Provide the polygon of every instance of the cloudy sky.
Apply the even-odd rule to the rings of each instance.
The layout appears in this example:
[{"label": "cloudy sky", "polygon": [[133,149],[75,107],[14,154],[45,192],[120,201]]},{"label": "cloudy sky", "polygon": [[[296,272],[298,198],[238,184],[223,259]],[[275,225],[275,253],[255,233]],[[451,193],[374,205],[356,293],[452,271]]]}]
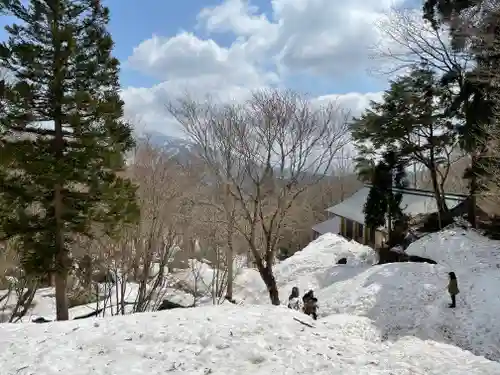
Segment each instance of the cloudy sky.
[{"label": "cloudy sky", "polygon": [[[375,47],[382,37],[376,26],[377,21],[393,6],[408,8],[410,2],[402,0],[176,0],[106,0],[106,4],[110,7],[112,20],[110,28],[116,43],[116,55],[122,62],[121,78],[127,114],[137,120],[144,127],[173,135],[179,134],[165,109],[167,101],[187,92],[201,97],[208,93],[222,99],[242,99],[249,90],[272,86],[291,88],[314,97],[338,98],[341,103],[355,112],[362,110],[371,98],[376,98],[387,85],[387,77],[373,72],[377,63],[372,59]],[[416,7],[422,7],[419,1],[411,0]],[[0,39],[6,34],[1,30]]]}]

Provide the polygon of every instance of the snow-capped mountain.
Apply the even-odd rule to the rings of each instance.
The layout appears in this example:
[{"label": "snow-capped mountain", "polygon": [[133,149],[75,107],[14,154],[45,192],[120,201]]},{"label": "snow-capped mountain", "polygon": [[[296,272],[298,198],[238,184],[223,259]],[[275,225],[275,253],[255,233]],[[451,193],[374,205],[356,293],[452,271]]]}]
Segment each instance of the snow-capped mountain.
[{"label": "snow-capped mountain", "polygon": [[150,131],[146,134],[138,137],[139,140],[148,140],[152,145],[161,149],[169,155],[174,156],[182,163],[189,162],[187,161],[192,160],[193,155],[197,154],[197,146],[192,142],[188,140],[177,137],[167,135],[159,132]]}]

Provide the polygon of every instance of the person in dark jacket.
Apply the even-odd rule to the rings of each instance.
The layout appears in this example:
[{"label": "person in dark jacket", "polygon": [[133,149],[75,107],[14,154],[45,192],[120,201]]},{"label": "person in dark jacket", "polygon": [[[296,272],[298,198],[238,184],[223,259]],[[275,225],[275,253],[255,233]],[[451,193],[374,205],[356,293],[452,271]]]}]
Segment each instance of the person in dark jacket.
[{"label": "person in dark jacket", "polygon": [[460,293],[459,292],[457,278],[454,272],[449,272],[449,278],[448,291],[450,295],[452,303],[448,305],[451,309],[456,307],[456,295]]},{"label": "person in dark jacket", "polygon": [[307,293],[306,292],[302,298],[303,303],[305,303],[307,300],[315,297],[314,294],[313,290],[309,290]]},{"label": "person in dark jacket", "polygon": [[317,320],[317,311],[318,307],[317,304],[318,300],[317,299],[314,295],[314,291],[310,290],[303,296],[303,312],[307,315],[312,316],[313,320]]}]

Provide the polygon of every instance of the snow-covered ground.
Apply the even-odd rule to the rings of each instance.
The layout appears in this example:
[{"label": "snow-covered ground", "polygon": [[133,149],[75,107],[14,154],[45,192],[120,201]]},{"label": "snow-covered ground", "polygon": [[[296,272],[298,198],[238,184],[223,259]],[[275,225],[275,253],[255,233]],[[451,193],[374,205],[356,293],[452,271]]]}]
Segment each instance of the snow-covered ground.
[{"label": "snow-covered ground", "polygon": [[0,373],[24,375],[30,374],[47,375],[70,373],[74,375],[101,374],[201,374],[225,375],[238,374],[267,375],[271,374],[366,375],[388,374],[407,375],[423,374],[436,375],[499,375],[500,364],[475,356],[456,347],[409,337],[394,343],[376,341],[377,335],[368,319],[342,315],[334,315],[317,322],[316,328],[309,328],[295,321],[294,317],[311,322],[300,313],[270,306],[227,306],[205,307],[176,311],[141,314],[112,318],[40,325],[4,325],[0,337]]},{"label": "snow-covered ground", "polygon": [[[333,314],[346,314],[367,317],[385,340],[397,340],[407,335],[452,344],[494,360],[500,361],[500,280],[500,242],[487,239],[473,231],[458,229],[449,229],[422,238],[407,249],[408,254],[423,256],[438,261],[437,265],[422,263],[397,263],[373,266],[374,254],[370,248],[353,242],[349,242],[332,234],[327,234],[314,241],[298,254],[276,265],[276,276],[280,290],[280,297],[284,304],[293,286],[298,286],[302,294],[312,288],[319,300],[319,316],[324,318]],[[255,281],[250,283],[252,290],[243,290],[242,297],[247,303],[268,304],[267,292],[262,282]],[[451,270],[457,274],[460,293],[457,298],[457,309],[449,309],[450,298],[447,292],[448,274]],[[348,257],[347,265],[334,264],[340,257]]]},{"label": "snow-covered ground", "polygon": [[[281,307],[270,307],[267,291],[257,271],[245,268],[240,270],[235,281],[235,298],[242,302],[241,306],[228,305],[177,310],[102,319],[38,325],[4,325],[0,327],[0,373],[50,375],[66,371],[76,374],[148,373],[153,375],[167,372],[197,374],[268,374],[272,372],[283,374],[302,374],[314,372],[321,374],[500,374],[500,363],[488,360],[500,361],[500,242],[489,240],[472,231],[450,229],[421,238],[407,249],[407,253],[434,259],[439,264],[405,263],[374,265],[376,257],[372,249],[330,234],[320,237],[294,256],[275,265],[275,273],[282,302],[286,303],[292,287],[297,286],[302,294],[312,288],[319,300],[319,319],[312,328],[297,322],[293,317],[312,323],[306,315]],[[448,309],[447,275],[450,270],[457,274],[460,291],[456,309]],[[37,314],[53,317],[53,293],[50,289],[37,293]],[[205,284],[211,280],[214,271],[204,264],[197,272]],[[72,309],[73,316],[89,312],[89,305]],[[346,257],[347,265],[336,265],[337,260]],[[188,270],[183,272],[187,282],[192,283]],[[130,285],[130,299],[135,298],[134,286]],[[187,296],[171,291],[180,301]]]},{"label": "snow-covered ground", "polygon": [[[327,233],[314,241],[290,258],[277,264],[274,270],[280,293],[280,299],[286,302],[293,286],[297,286],[302,294],[311,289],[317,291],[341,280],[348,279],[358,272],[362,271],[376,262],[376,255],[373,249],[355,242],[346,240],[338,235]],[[252,269],[243,269],[235,280],[237,300],[242,300],[246,303],[266,304],[270,302],[266,287],[257,271]],[[335,265],[340,258],[347,258],[347,265]]]},{"label": "snow-covered ground", "polygon": [[[184,270],[178,270],[175,274],[169,275],[164,282],[165,286],[158,289],[153,299],[151,307],[158,306],[164,298],[184,306],[191,306],[195,302],[194,291],[198,290],[206,295],[196,299],[198,305],[212,304],[211,291],[211,285],[208,279],[213,272],[209,267],[203,267],[193,261],[196,271]],[[117,315],[122,301],[122,286],[126,313],[131,313],[139,293],[139,284],[126,281],[123,286],[120,282],[116,284],[99,284],[99,301],[73,307],[69,309],[70,320],[97,310],[103,310],[101,316]],[[19,322],[30,322],[34,319],[41,317],[50,320],[55,320],[56,305],[55,300],[55,291],[53,287],[37,289],[31,307],[26,315]],[[11,293],[9,297],[0,303],[0,314],[10,317],[12,310],[16,304],[17,300],[15,293]],[[181,281],[187,290],[181,290],[172,286]],[[7,292],[0,290],[0,297]]]}]

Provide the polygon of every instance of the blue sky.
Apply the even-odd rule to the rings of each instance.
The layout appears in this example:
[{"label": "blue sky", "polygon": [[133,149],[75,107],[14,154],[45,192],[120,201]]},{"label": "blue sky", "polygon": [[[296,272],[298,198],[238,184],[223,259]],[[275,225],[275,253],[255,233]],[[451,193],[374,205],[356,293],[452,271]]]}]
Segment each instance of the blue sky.
[{"label": "blue sky", "polygon": [[[197,27],[197,15],[202,8],[209,6],[216,6],[222,4],[224,0],[207,0],[163,1],[143,0],[142,6],[138,8],[136,0],[107,0],[106,4],[111,8],[111,21],[110,28],[116,44],[116,56],[123,62],[122,71],[122,86],[137,86],[152,85],[158,81],[129,67],[126,60],[132,53],[134,47],[154,34],[167,37],[172,36],[184,30],[193,31],[201,37],[207,37],[207,33]],[[309,93],[322,95],[331,92],[331,85],[336,85],[336,92],[345,93],[356,91],[369,92],[378,90],[386,85],[379,77],[375,77],[371,74],[340,77],[333,79],[318,78],[307,74],[296,74],[287,79],[286,85],[291,88]],[[260,12],[272,19],[272,9],[270,0],[252,0],[251,4],[259,8]],[[230,46],[234,39],[224,34],[212,37],[221,46]]]},{"label": "blue sky", "polygon": [[[357,113],[366,107],[370,99],[378,98],[388,84],[386,76],[375,75],[369,72],[373,65],[373,46],[378,44],[381,36],[376,26],[377,20],[389,11],[394,4],[399,6],[407,0],[190,0],[180,1],[152,0],[103,0],[111,11],[110,29],[116,44],[115,54],[122,63],[121,80],[127,113],[148,127],[174,132],[169,127],[164,105],[167,100],[186,91],[194,92],[198,95],[214,94],[227,99],[239,99],[251,90],[273,86],[293,89],[315,98],[333,99]],[[0,23],[12,21],[7,16]],[[5,32],[1,30],[0,38],[5,38]],[[409,0],[416,4],[417,0]]]},{"label": "blue sky", "polygon": [[111,11],[111,17],[110,30],[116,44],[115,55],[124,63],[122,67],[122,86],[142,86],[152,84],[156,81],[127,67],[126,60],[132,53],[134,47],[154,34],[165,36],[173,36],[183,29],[190,30],[196,26],[196,16],[199,10],[208,3],[204,0],[170,1],[145,0],[141,1],[131,0],[108,0],[106,3]]}]

